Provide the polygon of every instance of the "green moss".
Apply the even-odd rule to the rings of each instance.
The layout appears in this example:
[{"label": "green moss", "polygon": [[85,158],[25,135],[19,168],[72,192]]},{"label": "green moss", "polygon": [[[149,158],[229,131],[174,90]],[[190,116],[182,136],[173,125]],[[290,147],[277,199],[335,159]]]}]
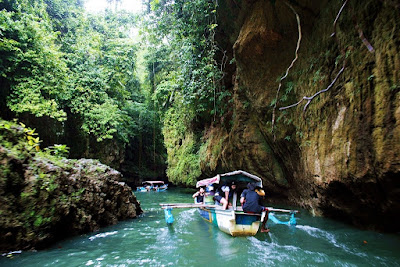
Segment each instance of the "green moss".
[{"label": "green moss", "polygon": [[268,159],[268,164],[270,167],[271,171],[268,176],[273,176],[268,178],[272,180],[273,180],[279,184],[285,186],[289,185],[287,179],[286,181],[285,175],[280,164],[277,159],[276,156],[272,150],[271,147],[266,140],[259,127],[255,130],[255,136],[258,138],[256,139],[261,141],[261,151],[262,151],[266,154],[264,157]]},{"label": "green moss", "polygon": [[164,133],[164,140],[168,155],[168,163],[167,174],[170,181],[177,184],[194,185],[201,174],[200,166],[199,139],[190,128],[190,124],[194,116],[195,112],[182,103],[180,103],[179,98],[174,107],[170,108],[166,114],[164,120],[163,135]]}]

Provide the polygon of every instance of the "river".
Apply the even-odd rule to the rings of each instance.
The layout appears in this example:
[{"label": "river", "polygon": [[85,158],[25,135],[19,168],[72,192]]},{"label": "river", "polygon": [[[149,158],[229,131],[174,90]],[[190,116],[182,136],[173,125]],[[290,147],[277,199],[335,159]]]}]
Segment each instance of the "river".
[{"label": "river", "polygon": [[121,222],[113,226],[102,228],[99,232],[78,236],[58,243],[48,249],[36,252],[28,251],[16,254],[12,258],[0,257],[0,266],[144,266],[290,266],[400,266],[400,234],[384,234],[360,230],[345,224],[324,218],[312,217],[308,212],[304,211],[297,215],[297,227],[268,223],[271,230],[269,234],[259,233],[253,237],[231,237],[205,221],[198,215],[196,209],[176,209],[172,211],[176,222],[171,226],[166,225],[163,212],[159,207],[159,203],[178,202],[190,202],[194,190],[172,188],[165,192],[158,192],[135,193],[146,213],[138,218]]}]

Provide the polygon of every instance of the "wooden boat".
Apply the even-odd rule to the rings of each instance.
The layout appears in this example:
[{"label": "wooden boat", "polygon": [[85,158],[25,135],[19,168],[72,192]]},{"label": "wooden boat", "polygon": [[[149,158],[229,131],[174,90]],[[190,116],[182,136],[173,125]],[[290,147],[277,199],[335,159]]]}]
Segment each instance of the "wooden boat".
[{"label": "wooden boat", "polygon": [[141,187],[137,187],[137,191],[140,192],[144,192],[155,191],[159,192],[167,190],[168,186],[168,184],[165,184],[164,181],[143,181]]},{"label": "wooden boat", "polygon": [[[260,214],[249,213],[243,212],[242,206],[237,206],[237,197],[236,192],[233,196],[232,206],[225,210],[220,206],[215,203],[207,196],[204,204],[175,203],[167,204],[160,204],[164,210],[167,223],[172,223],[173,219],[171,211],[174,208],[198,208],[200,216],[205,220],[216,226],[222,231],[233,236],[254,236],[259,230],[261,221],[263,221],[266,215],[265,211]],[[218,175],[214,177],[198,181],[196,187],[212,185],[216,185],[229,184],[234,181],[237,184],[238,188],[245,188],[248,183],[252,183],[262,188],[262,179],[244,171],[239,170],[232,172]],[[269,212],[288,212],[293,214],[292,218],[297,211],[285,210],[268,207]],[[292,221],[284,224],[296,224],[295,219],[291,219]]]}]

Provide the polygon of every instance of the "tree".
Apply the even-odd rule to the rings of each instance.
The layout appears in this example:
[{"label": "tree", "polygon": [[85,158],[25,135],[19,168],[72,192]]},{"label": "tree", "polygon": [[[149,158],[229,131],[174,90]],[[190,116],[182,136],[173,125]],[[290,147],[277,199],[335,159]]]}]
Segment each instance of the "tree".
[{"label": "tree", "polygon": [[213,1],[198,0],[190,1],[176,0],[178,1],[155,0],[148,2],[149,13],[144,23],[144,39],[148,52],[146,64],[148,73],[147,84],[159,109],[163,122],[164,141],[168,152],[168,168],[167,173],[170,180],[174,182],[193,185],[197,177],[201,174],[199,152],[201,136],[204,125],[211,124],[216,113],[221,113],[225,94],[219,82],[222,74],[215,59],[218,48],[214,40],[216,24],[216,13],[217,3]]}]

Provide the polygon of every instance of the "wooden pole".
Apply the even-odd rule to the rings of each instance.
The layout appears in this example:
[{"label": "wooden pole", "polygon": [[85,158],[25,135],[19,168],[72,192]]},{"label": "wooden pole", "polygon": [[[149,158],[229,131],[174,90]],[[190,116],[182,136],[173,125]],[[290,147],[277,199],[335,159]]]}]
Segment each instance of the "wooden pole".
[{"label": "wooden pole", "polygon": [[[214,208],[218,206],[216,205],[203,204],[185,203],[160,203],[159,205],[163,208],[161,209],[170,208],[202,208],[200,207]],[[299,211],[297,210],[277,209],[272,207],[267,207],[268,211],[278,212],[293,213],[299,213]]]},{"label": "wooden pole", "polygon": [[171,208],[199,208],[203,207],[214,208],[217,206],[215,205],[202,204],[186,203],[160,203],[160,205],[162,209]]},{"label": "wooden pole", "polygon": [[276,209],[272,207],[266,207],[268,210],[269,211],[281,212],[292,213],[299,213],[299,211],[297,210],[292,210],[280,209]]}]

